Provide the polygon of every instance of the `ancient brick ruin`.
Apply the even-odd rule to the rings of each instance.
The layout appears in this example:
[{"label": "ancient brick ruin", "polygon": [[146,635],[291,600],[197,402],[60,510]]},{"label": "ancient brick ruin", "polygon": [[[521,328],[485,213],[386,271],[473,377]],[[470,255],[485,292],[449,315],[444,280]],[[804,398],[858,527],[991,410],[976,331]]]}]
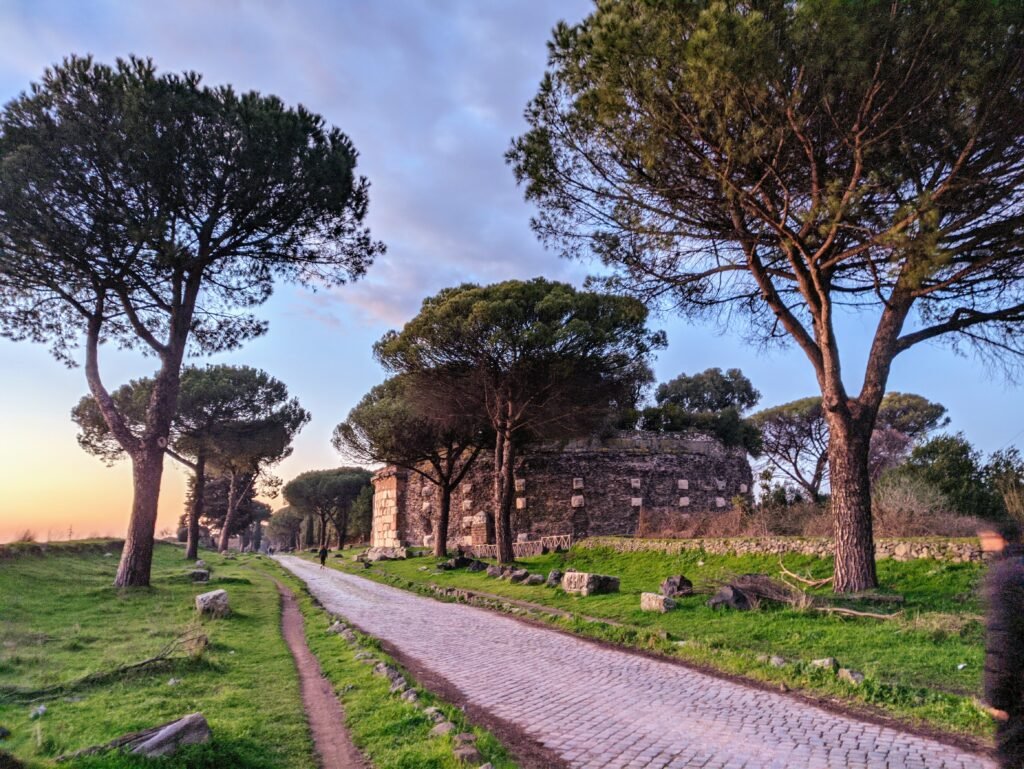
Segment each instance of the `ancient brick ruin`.
[{"label": "ancient brick ruin", "polygon": [[[751,495],[752,473],[744,450],[725,447],[711,437],[629,431],[602,440],[594,439],[535,449],[521,459],[516,471],[513,532],[520,541],[571,533],[574,540],[589,536],[634,536],[641,532],[670,530],[693,515],[723,512],[731,507],[733,497]],[[430,543],[441,493],[417,473],[389,466],[375,475],[371,545],[378,548]],[[449,535],[450,544],[481,545],[487,542],[486,514],[493,508],[493,463],[484,454],[453,494]]]}]

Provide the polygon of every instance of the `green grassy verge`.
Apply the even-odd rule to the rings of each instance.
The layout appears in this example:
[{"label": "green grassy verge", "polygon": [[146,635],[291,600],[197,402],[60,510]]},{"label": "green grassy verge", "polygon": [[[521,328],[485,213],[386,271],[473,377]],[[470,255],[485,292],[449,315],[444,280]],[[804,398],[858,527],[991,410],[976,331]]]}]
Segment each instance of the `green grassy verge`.
[{"label": "green grassy verge", "polygon": [[[349,643],[338,635],[326,633],[332,619],[325,610],[316,604],[301,581],[281,569],[274,576],[294,591],[305,620],[306,637],[312,651],[319,660],[324,674],[332,684],[345,710],[347,724],[354,743],[379,769],[466,769],[453,756],[453,735],[469,731],[476,735],[476,745],[483,757],[479,763],[490,762],[497,769],[515,769],[515,765],[495,738],[486,731],[468,724],[461,710],[434,697],[420,687],[412,686],[418,695],[418,707],[389,692],[389,681],[372,673],[375,662],[384,662],[395,667],[400,667],[384,653],[375,639],[355,632],[357,643]],[[424,707],[438,707],[457,728],[451,735],[437,738],[427,736],[434,725],[424,712]],[[359,654],[368,656],[361,660],[356,658]]]},{"label": "green grassy verge", "polygon": [[[532,617],[586,636],[673,656],[725,672],[793,688],[854,706],[877,710],[901,720],[984,740],[991,734],[991,719],[977,707],[983,661],[983,627],[978,589],[985,568],[978,564],[955,564],[926,560],[905,562],[879,561],[879,574],[884,591],[904,596],[903,615],[896,620],[853,619],[776,606],[752,612],[716,611],[705,606],[707,595],[681,599],[679,607],[665,615],[639,611],[639,593],[656,592],[665,576],[683,573],[699,585],[733,574],[758,572],[779,575],[779,559],[774,556],[729,556],[690,551],[675,555],[656,553],[618,553],[608,549],[575,548],[569,552],[523,559],[522,565],[537,573],[570,568],[620,576],[621,593],[583,598],[545,587],[514,584],[463,570],[438,572],[432,557],[378,563],[366,571],[349,559],[330,558],[330,566],[428,594],[428,586],[473,590],[571,612],[569,619],[531,612]],[[837,680],[833,673],[811,667],[809,661],[830,656],[867,677],[860,687]],[[783,563],[794,572],[821,577],[832,573],[830,560],[790,554]],[[848,608],[887,612],[893,608],[858,602],[846,602]],[[788,661],[783,667],[773,667],[763,655],[779,655]],[[521,613],[523,609],[495,602],[495,608]],[[812,592],[829,597],[828,588]]]},{"label": "green grassy verge", "polygon": [[[181,548],[157,544],[151,588],[119,591],[111,586],[118,558],[104,553],[104,547],[72,543],[39,550],[27,547],[0,560],[0,723],[13,733],[0,747],[32,767],[49,767],[57,755],[87,747],[197,711],[204,712],[214,734],[210,744],[187,748],[159,764],[164,769],[199,769],[230,766],[242,769],[300,769],[314,765],[312,746],[302,708],[294,664],[279,631],[279,602],[273,581],[248,566],[256,557],[227,560],[205,552],[202,557],[214,568],[210,586],[191,584]],[[189,630],[207,635],[210,643],[200,655],[183,654],[160,667],[69,690],[36,704],[11,693],[62,684],[148,658]],[[219,587],[227,588],[234,612],[226,619],[198,621],[193,606],[194,594]],[[73,769],[151,766],[144,759],[108,754],[60,764]],[[38,704],[46,704],[46,713],[34,721],[29,715]]]}]

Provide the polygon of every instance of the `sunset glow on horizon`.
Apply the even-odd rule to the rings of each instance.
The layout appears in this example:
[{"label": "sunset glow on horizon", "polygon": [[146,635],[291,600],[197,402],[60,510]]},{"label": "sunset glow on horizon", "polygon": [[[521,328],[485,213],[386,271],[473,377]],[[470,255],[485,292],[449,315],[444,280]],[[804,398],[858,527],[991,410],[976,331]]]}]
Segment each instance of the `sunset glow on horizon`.
[{"label": "sunset glow on horizon", "polygon": [[[443,4],[409,3],[397,14],[388,4],[313,2],[297,7],[265,3],[64,3],[20,0],[0,7],[0,33],[8,45],[0,49],[0,100],[7,102],[39,80],[47,67],[76,52],[108,63],[129,54],[152,57],[161,72],[201,72],[206,83],[277,95],[289,106],[301,104],[350,136],[359,153],[358,170],[370,180],[369,227],[389,248],[357,283],[315,293],[281,284],[255,315],[269,322],[269,333],[230,353],[186,360],[187,364],[223,363],[258,367],[284,382],[313,419],[296,439],[294,454],[272,470],[285,481],[306,470],[350,464],[330,447],[331,430],[384,375],[372,355],[372,343],[413,316],[424,298],[465,281],[484,283],[539,275],[579,285],[598,266],[564,260],[543,248],[528,225],[532,212],[503,158],[510,139],[526,129],[521,113],[542,78],[549,31],[561,19],[581,19],[593,6],[589,1],[494,3],[454,0]],[[78,447],[69,409],[88,391],[82,369],[67,369],[40,344],[0,339],[0,543],[30,531],[38,540],[124,534],[132,505],[131,463],[125,460],[110,468]],[[917,393],[948,407],[951,432],[961,431],[984,454],[1023,440],[1024,408],[1018,390],[982,365],[937,346],[925,345],[895,359],[889,389]],[[651,316],[651,327],[666,330],[670,344],[653,365],[658,381],[712,367],[740,367],[763,395],[759,409],[819,392],[810,364],[797,348],[763,350],[749,344],[740,328],[691,323],[669,314]],[[850,312],[837,317],[851,389],[858,389],[875,318]],[[108,390],[153,371],[156,360],[108,345],[101,349],[101,372]],[[156,531],[176,530],[186,495],[187,474],[169,458],[165,465]]]}]

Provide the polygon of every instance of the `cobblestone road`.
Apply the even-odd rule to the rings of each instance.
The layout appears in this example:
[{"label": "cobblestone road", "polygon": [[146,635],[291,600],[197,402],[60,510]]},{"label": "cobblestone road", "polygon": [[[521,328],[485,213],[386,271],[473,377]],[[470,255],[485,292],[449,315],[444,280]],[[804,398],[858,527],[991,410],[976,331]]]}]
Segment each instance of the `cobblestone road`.
[{"label": "cobblestone road", "polygon": [[325,607],[392,645],[458,687],[472,703],[517,726],[575,766],[585,769],[635,768],[708,769],[830,769],[834,767],[884,769],[996,769],[988,760],[924,738],[833,714],[790,698],[724,681],[678,666],[602,647],[474,607],[440,602],[332,570],[320,570],[317,564],[286,555],[278,560],[304,581]]}]

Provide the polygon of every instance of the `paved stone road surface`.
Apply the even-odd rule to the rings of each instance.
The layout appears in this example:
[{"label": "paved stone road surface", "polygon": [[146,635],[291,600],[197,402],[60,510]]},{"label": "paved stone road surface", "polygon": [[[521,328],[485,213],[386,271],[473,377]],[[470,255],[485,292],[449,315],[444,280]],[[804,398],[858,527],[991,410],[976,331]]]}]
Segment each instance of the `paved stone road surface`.
[{"label": "paved stone road surface", "polygon": [[284,555],[278,561],[305,581],[327,610],[347,618],[367,632],[389,642],[459,688],[470,702],[516,725],[576,767],[612,769],[829,769],[835,768],[908,769],[996,769],[991,761],[936,742],[827,712],[784,696],[724,681],[678,666],[602,647],[474,607],[436,601]]}]

